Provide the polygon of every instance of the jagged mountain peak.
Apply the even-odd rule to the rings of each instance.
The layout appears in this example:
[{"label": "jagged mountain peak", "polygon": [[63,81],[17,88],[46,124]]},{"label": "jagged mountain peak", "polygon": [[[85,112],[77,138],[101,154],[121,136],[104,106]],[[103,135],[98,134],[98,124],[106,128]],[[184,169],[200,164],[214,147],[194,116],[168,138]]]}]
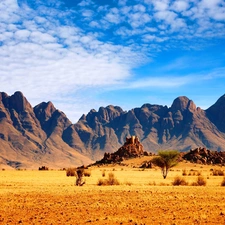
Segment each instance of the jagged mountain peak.
[{"label": "jagged mountain peak", "polygon": [[11,162],[17,161],[25,165],[32,163],[48,162],[66,167],[60,162],[67,162],[69,167],[74,162],[74,166],[89,159],[98,160],[103,156],[105,152],[114,152],[123,144],[127,137],[134,135],[138,137],[145,150],[155,152],[159,149],[175,149],[183,151],[200,146],[213,150],[225,151],[225,95],[219,98],[217,102],[207,110],[197,110],[194,102],[185,96],[181,96],[175,99],[170,107],[154,104],[154,105],[147,103],[139,107],[126,111],[118,106],[109,105],[105,107],[100,107],[97,111],[93,109],[86,115],[83,115],[76,124],[72,124],[63,112],[55,108],[52,102],[43,102],[32,108],[30,104],[21,92],[15,92],[11,97],[2,91],[0,94],[0,157],[6,164]]},{"label": "jagged mountain peak", "polygon": [[9,97],[7,93],[3,92],[0,92],[0,101],[1,101],[6,98]]},{"label": "jagged mountain peak", "polygon": [[2,101],[5,107],[8,108],[15,110],[18,113],[25,111],[29,111],[32,110],[32,107],[25,97],[22,92],[18,91],[16,91],[13,95],[9,96],[6,93],[2,92],[1,95]]},{"label": "jagged mountain peak", "polygon": [[219,98],[215,103],[216,104],[214,104],[205,111],[212,110],[213,110],[217,109],[215,110],[222,109],[224,110],[225,108],[225,94]]},{"label": "jagged mountain peak", "polygon": [[79,119],[81,120],[85,120],[91,123],[93,127],[93,123],[98,122],[104,123],[109,122],[113,120],[117,117],[121,115],[121,113],[125,113],[124,112],[119,106],[108,105],[107,107],[100,107],[98,111],[97,111],[94,109],[90,110],[90,111],[86,116],[84,115]]},{"label": "jagged mountain peak", "polygon": [[34,107],[34,111],[38,119],[41,120],[47,121],[52,115],[56,110],[56,109],[51,101],[47,102],[43,102]]},{"label": "jagged mountain peak", "polygon": [[196,110],[196,106],[193,101],[188,98],[185,96],[179,96],[181,97],[177,97],[173,102],[171,106],[171,111],[179,111],[177,110],[183,111],[188,110],[192,111]]},{"label": "jagged mountain peak", "polygon": [[225,95],[223,95],[217,100],[215,104],[214,104],[206,110],[207,115],[212,122],[223,132],[225,132]]}]

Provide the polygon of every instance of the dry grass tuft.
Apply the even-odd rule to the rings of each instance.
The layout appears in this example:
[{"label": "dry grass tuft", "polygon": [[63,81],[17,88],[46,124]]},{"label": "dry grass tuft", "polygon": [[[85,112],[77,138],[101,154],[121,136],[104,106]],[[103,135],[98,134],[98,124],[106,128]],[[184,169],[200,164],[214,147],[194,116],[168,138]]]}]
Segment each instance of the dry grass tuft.
[{"label": "dry grass tuft", "polygon": [[215,176],[224,176],[224,171],[220,169],[215,169],[212,171],[212,175]]},{"label": "dry grass tuft", "polygon": [[185,181],[185,179],[178,176],[176,177],[175,177],[173,182],[172,183],[173,186],[180,186],[178,185],[184,186],[188,185],[188,182]]},{"label": "dry grass tuft", "polygon": [[225,177],[224,175],[222,182],[221,181],[221,186],[225,186]]},{"label": "dry grass tuft", "polygon": [[104,169],[102,172],[102,177],[105,177],[106,174]]},{"label": "dry grass tuft", "polygon": [[91,175],[91,171],[90,170],[86,170],[85,168],[84,173],[85,178],[86,177],[90,177]]},{"label": "dry grass tuft", "polygon": [[66,176],[76,176],[76,169],[74,168],[67,168],[66,172]]},{"label": "dry grass tuft", "polygon": [[183,176],[187,176],[187,172],[185,168],[183,171],[182,169],[182,174]]},{"label": "dry grass tuft", "polygon": [[108,175],[108,179],[99,179],[97,185],[101,186],[112,185],[120,185],[120,183],[115,177],[113,173],[109,173]]},{"label": "dry grass tuft", "polygon": [[197,178],[196,182],[194,182],[193,181],[192,186],[206,186],[206,182],[207,183],[205,178],[201,175],[200,174]]}]

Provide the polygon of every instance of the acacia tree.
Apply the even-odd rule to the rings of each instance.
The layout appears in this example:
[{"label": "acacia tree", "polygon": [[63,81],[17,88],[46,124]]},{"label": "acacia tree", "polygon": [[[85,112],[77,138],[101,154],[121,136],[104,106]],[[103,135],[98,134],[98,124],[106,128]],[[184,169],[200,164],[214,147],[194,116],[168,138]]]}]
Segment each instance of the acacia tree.
[{"label": "acacia tree", "polygon": [[177,165],[178,161],[179,153],[177,150],[162,150],[158,151],[158,156],[153,158],[152,161],[152,163],[161,168],[163,177],[164,179],[166,178],[170,168],[171,168]]}]

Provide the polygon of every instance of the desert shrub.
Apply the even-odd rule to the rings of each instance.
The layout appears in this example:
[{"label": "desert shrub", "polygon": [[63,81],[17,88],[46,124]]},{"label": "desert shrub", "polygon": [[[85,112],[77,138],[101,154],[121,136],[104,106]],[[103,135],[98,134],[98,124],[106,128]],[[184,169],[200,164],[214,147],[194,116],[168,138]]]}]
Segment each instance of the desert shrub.
[{"label": "desert shrub", "polygon": [[108,184],[111,185],[119,185],[119,182],[115,177],[113,173],[109,173],[108,176]]},{"label": "desert shrub", "polygon": [[201,176],[201,172],[199,171],[197,171],[197,176]]},{"label": "desert shrub", "polygon": [[178,176],[176,177],[175,177],[173,182],[172,183],[173,186],[177,186],[181,185],[184,186],[188,185],[188,182],[185,181],[185,179]]},{"label": "desert shrub", "polygon": [[193,181],[192,186],[206,186],[206,182],[207,183],[205,178],[201,175],[199,177],[198,175],[196,182],[194,182]]},{"label": "desert shrub", "polygon": [[225,177],[224,175],[222,182],[221,181],[221,186],[225,186]]},{"label": "desert shrub", "polygon": [[152,186],[156,186],[156,182],[154,180],[153,182],[149,182],[148,185]]},{"label": "desert shrub", "polygon": [[171,185],[164,182],[160,182],[159,185],[160,186],[168,186]]},{"label": "desert shrub", "polygon": [[76,169],[74,168],[67,168],[66,172],[66,176],[75,176],[76,174]]},{"label": "desert shrub", "polygon": [[108,185],[106,183],[106,180],[104,179],[99,179],[97,183],[98,186]]},{"label": "desert shrub", "polygon": [[86,177],[90,177],[91,175],[91,171],[89,170],[84,170],[84,174],[82,174]]},{"label": "desert shrub", "polygon": [[108,178],[106,179],[99,179],[97,185],[101,186],[102,185],[119,185],[120,183],[119,182],[115,177],[113,173],[109,173],[108,176]]},{"label": "desert shrub", "polygon": [[134,184],[133,183],[129,181],[126,181],[125,184],[126,185],[130,186]]},{"label": "desert shrub", "polygon": [[102,172],[102,177],[105,177],[105,173],[106,174],[104,169]]},{"label": "desert shrub", "polygon": [[224,176],[224,171],[223,171],[219,169],[217,170],[213,170],[212,173],[213,176]]},{"label": "desert shrub", "polygon": [[182,169],[182,174],[183,176],[187,176],[187,172],[185,168],[183,171]]},{"label": "desert shrub", "polygon": [[48,167],[44,166],[38,168],[40,169],[38,170],[43,171],[48,171],[50,169]]}]

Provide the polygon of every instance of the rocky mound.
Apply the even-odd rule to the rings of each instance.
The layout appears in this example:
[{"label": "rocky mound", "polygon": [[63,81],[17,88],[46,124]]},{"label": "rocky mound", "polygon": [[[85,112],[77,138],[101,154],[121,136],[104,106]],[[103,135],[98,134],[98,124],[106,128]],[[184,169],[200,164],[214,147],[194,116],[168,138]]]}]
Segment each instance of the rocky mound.
[{"label": "rocky mound", "polygon": [[119,148],[116,152],[112,153],[105,153],[104,156],[102,160],[96,162],[96,164],[105,164],[118,163],[124,160],[125,159],[127,159],[139,157],[146,155],[149,155],[149,153],[143,150],[143,146],[140,142],[137,136],[131,136],[130,138],[126,138],[126,141],[123,146]]},{"label": "rocky mound", "polygon": [[192,149],[187,153],[184,153],[183,158],[184,159],[190,161],[194,163],[207,164],[224,164],[225,162],[225,152],[220,152],[208,150],[209,149],[198,147],[200,148]]}]

